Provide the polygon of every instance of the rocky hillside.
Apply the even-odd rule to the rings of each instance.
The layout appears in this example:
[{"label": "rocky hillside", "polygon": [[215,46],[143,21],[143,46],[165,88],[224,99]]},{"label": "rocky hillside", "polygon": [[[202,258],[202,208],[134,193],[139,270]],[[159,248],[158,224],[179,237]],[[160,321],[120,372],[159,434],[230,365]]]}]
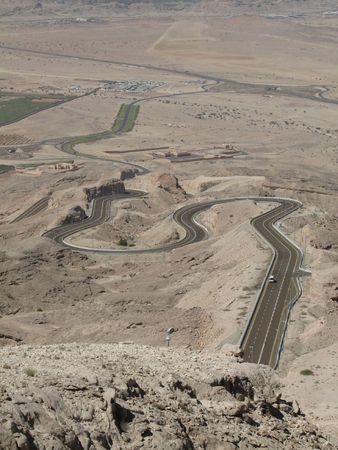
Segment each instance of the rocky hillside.
[{"label": "rocky hillside", "polygon": [[29,450],[46,449],[102,450],[109,449],[216,449],[227,450],[261,448],[270,449],[329,449],[333,447],[319,431],[306,420],[296,402],[287,402],[277,394],[278,384],[273,372],[268,368],[241,363],[239,359],[224,352],[216,354],[161,348],[140,347],[126,343],[114,345],[63,345],[32,347],[25,346],[7,347],[0,350],[0,418],[0,448]]}]

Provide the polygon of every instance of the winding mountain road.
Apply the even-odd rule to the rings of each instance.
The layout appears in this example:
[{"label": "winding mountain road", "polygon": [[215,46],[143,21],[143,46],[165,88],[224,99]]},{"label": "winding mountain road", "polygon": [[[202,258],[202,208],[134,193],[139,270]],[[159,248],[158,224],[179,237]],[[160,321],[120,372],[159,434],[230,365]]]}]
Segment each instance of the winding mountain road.
[{"label": "winding mountain road", "polygon": [[[168,251],[204,240],[208,237],[208,230],[198,222],[196,216],[201,212],[217,204],[222,204],[247,199],[257,202],[279,203],[277,207],[253,219],[251,223],[257,231],[273,250],[273,257],[255,304],[241,338],[240,344],[244,354],[244,361],[264,364],[276,367],[278,363],[290,308],[301,294],[301,287],[298,281],[297,276],[302,259],[302,251],[278,230],[275,223],[301,207],[301,203],[295,200],[272,197],[239,197],[215,200],[183,206],[173,214],[174,221],[183,228],[185,233],[182,239],[166,245],[153,248],[134,249],[100,248],[89,248],[69,242],[67,238],[80,232],[102,224],[110,218],[111,202],[114,200],[129,199],[146,196],[146,192],[130,190],[125,193],[112,196],[100,197],[94,200],[92,206],[91,216],[81,222],[59,226],[42,234],[61,245],[81,252],[111,255],[153,253]],[[44,197],[12,221],[17,222],[38,213],[47,207],[49,197]],[[276,277],[276,283],[267,283],[270,273]]]},{"label": "winding mountain road", "polygon": [[[196,220],[196,215],[214,205],[250,199],[257,202],[279,203],[277,207],[253,219],[251,223],[258,232],[273,250],[273,257],[255,305],[241,339],[241,347],[244,353],[244,360],[248,362],[265,364],[275,367],[278,361],[289,309],[302,292],[296,276],[302,259],[302,251],[296,246],[277,229],[275,223],[301,207],[301,203],[295,200],[269,197],[240,197],[214,200],[185,206],[176,211],[173,216],[174,221],[184,229],[185,233],[183,238],[173,243],[153,248],[134,249],[98,248],[90,248],[75,244],[66,241],[70,236],[103,223],[110,217],[110,204],[112,200],[141,197],[147,194],[141,191],[127,191],[126,194],[121,194],[111,197],[102,197],[94,200],[91,216],[81,222],[57,227],[46,232],[44,236],[52,239],[59,244],[77,251],[111,255],[126,254],[154,253],[173,250],[180,247],[202,241],[208,237],[208,230]],[[270,274],[274,275],[277,281],[273,283],[267,282]]]}]

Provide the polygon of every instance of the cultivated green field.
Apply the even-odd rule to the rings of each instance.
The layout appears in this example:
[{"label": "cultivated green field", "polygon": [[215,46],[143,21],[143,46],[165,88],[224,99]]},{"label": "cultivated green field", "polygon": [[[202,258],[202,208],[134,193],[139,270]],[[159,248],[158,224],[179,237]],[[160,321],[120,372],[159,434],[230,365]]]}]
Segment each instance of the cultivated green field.
[{"label": "cultivated green field", "polygon": [[[111,129],[106,131],[96,133],[84,136],[80,136],[73,139],[61,145],[62,150],[70,154],[75,155],[81,156],[92,157],[89,155],[85,155],[78,152],[74,149],[75,146],[81,144],[85,143],[94,142],[101,139],[106,139],[111,137],[117,134],[131,131],[134,126],[140,109],[139,105],[131,104],[122,104],[113,125]],[[92,158],[96,158],[93,155]]]},{"label": "cultivated green field", "polygon": [[47,96],[43,97],[39,96],[1,92],[0,95],[0,126],[11,124],[38,112],[55,106],[74,99],[76,97],[54,96]]},{"label": "cultivated green field", "polygon": [[10,170],[14,169],[14,166],[8,165],[4,165],[0,164],[0,174],[3,173],[4,173]]}]

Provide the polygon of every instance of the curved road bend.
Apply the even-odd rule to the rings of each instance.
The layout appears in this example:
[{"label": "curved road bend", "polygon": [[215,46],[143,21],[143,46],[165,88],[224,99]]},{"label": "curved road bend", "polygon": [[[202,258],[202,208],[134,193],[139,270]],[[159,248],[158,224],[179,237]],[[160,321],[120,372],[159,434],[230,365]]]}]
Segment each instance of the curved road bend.
[{"label": "curved road bend", "polygon": [[[64,243],[64,239],[72,235],[93,227],[97,226],[107,221],[110,217],[110,209],[112,200],[126,199],[131,198],[141,197],[146,195],[146,193],[142,191],[128,191],[124,194],[117,194],[113,196],[106,196],[95,199],[92,204],[92,209],[91,216],[85,219],[80,222],[62,225],[54,228],[46,232],[41,235],[47,237],[62,245],[81,251],[81,247],[79,250],[76,246]],[[87,249],[83,249],[83,251],[88,251]]]},{"label": "curved road bend", "polygon": [[[104,131],[97,136],[97,141],[103,139],[109,139],[115,136],[123,133],[125,128],[128,123],[133,106],[141,103],[159,99],[200,94],[207,93],[206,89],[204,86],[202,91],[193,91],[159,95],[135,100],[127,104],[126,110],[124,115],[123,120],[117,130],[108,135],[106,135]],[[74,153],[70,153],[64,149],[65,144],[74,143],[74,146],[78,145],[77,140],[78,142],[79,137],[74,137],[70,138],[62,138],[53,143],[57,149],[74,157],[85,158],[93,160],[97,160],[127,165],[138,170],[139,175],[149,173],[149,170],[142,166],[122,160],[118,160],[90,155],[81,152],[77,152],[73,146]],[[86,137],[90,138],[91,134],[87,136],[80,136],[84,140],[80,143],[86,143]],[[41,143],[49,143],[45,141]]]}]

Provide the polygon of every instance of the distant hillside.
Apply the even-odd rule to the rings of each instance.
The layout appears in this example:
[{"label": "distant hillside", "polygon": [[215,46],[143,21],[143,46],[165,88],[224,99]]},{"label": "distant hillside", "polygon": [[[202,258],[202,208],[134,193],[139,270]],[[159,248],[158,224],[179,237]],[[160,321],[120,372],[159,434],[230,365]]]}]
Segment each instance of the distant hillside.
[{"label": "distant hillside", "polygon": [[201,2],[201,0],[21,0],[14,0],[12,3],[6,0],[0,3],[0,15],[21,15],[25,13],[42,14],[47,13],[60,12],[64,13],[79,12],[85,13],[93,10],[100,14],[100,11],[110,9],[111,11],[128,10],[142,7],[158,10],[183,10]]},{"label": "distant hillside", "polygon": [[70,16],[94,16],[122,14],[139,14],[175,12],[186,12],[190,14],[216,15],[243,14],[278,14],[289,15],[307,12],[321,12],[337,10],[337,0],[238,0],[12,0],[1,0],[0,5],[0,17],[23,16],[51,16],[55,15]]}]

